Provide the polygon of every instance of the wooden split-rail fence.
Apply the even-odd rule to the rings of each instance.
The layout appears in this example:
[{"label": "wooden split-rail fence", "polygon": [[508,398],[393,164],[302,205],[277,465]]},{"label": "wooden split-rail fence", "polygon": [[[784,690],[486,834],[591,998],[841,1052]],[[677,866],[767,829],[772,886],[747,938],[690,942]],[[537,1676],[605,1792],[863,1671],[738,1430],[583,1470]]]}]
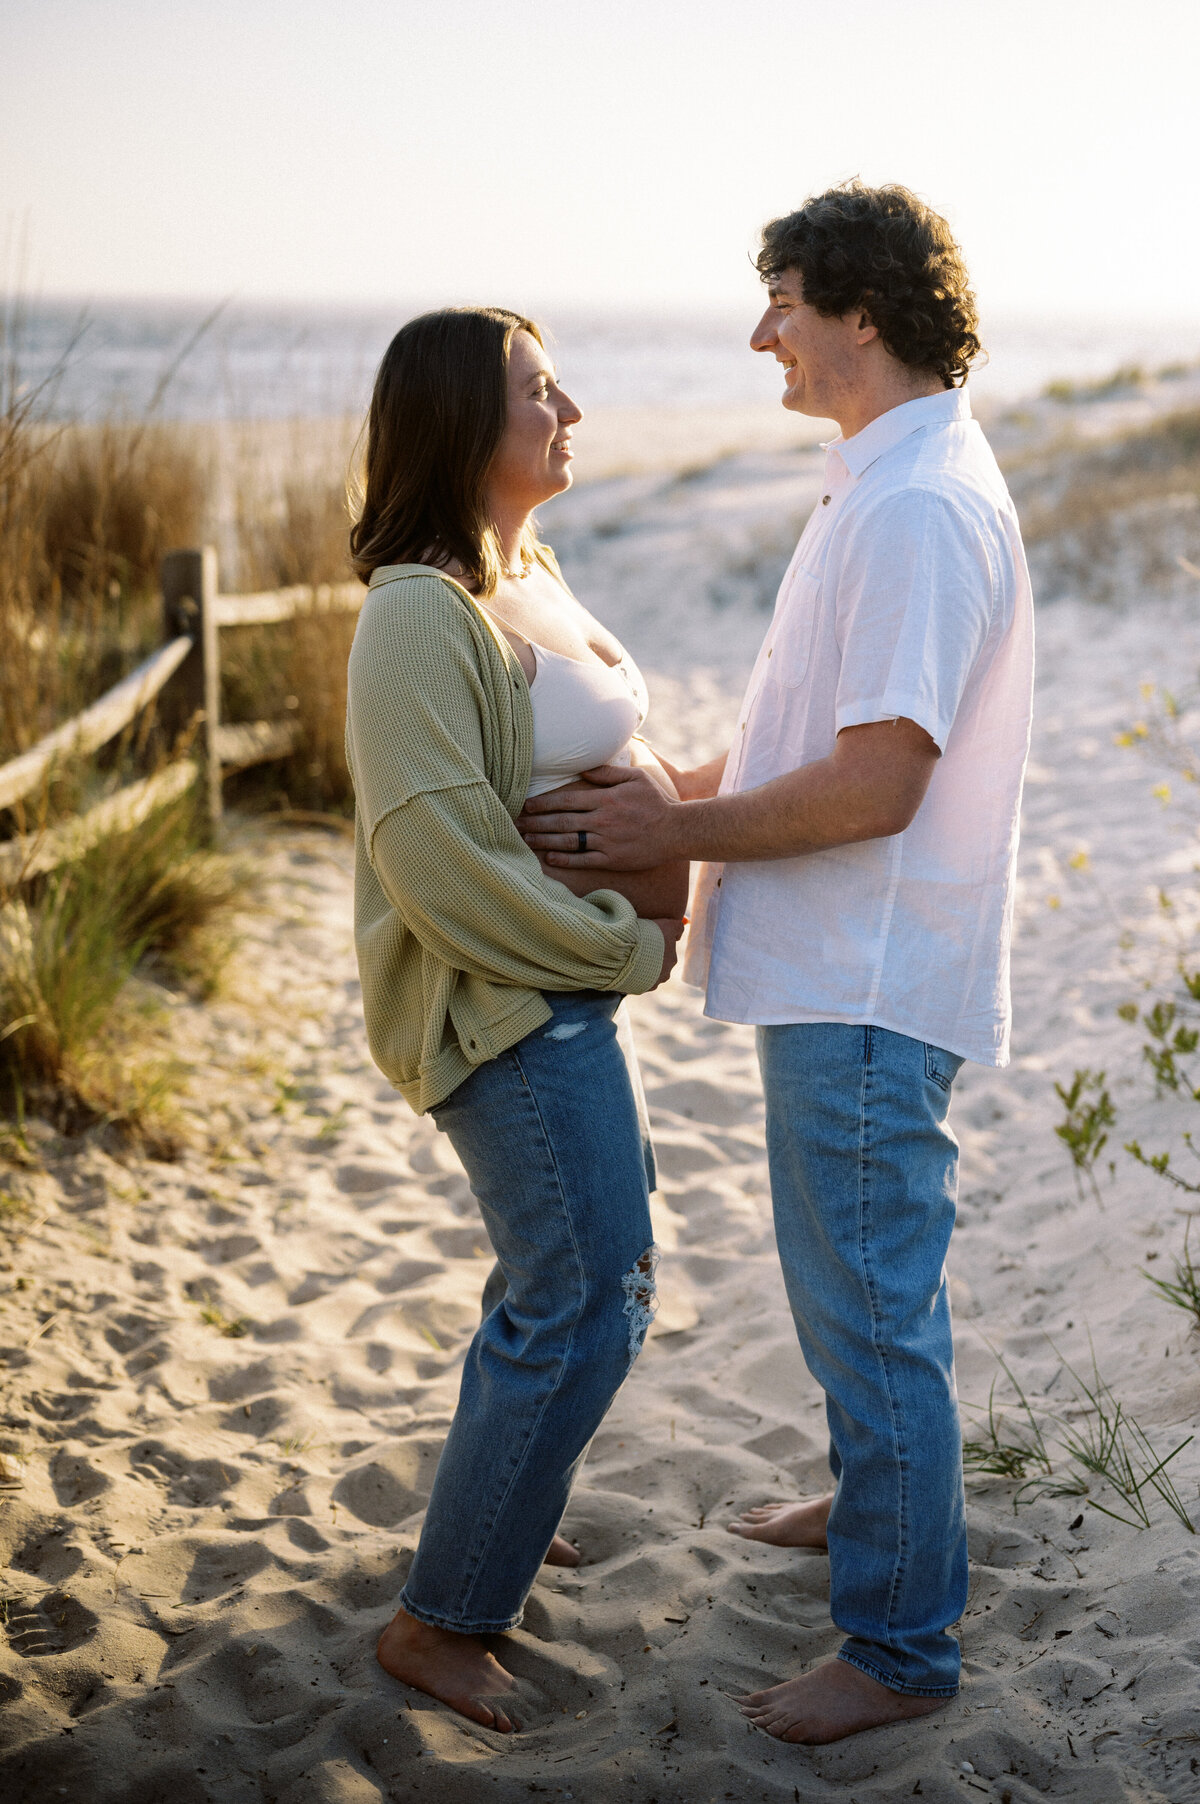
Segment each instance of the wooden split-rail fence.
[{"label": "wooden split-rail fence", "polygon": [[161,566],[164,643],[137,668],[94,703],[0,769],[0,809],[10,809],[43,788],[57,766],[95,752],[122,732],[162,692],[171,720],[195,728],[191,752],[65,822],[0,842],[0,890],[68,863],[113,834],[127,832],[200,780],[209,817],[217,825],[222,815],[222,781],[227,774],[291,753],[297,741],[297,723],[289,720],[223,724],[220,719],[220,630],[227,627],[284,623],[299,614],[358,611],[367,593],[360,583],[297,587],[242,595],[220,594],[216,552],[209,547],[168,552]]}]

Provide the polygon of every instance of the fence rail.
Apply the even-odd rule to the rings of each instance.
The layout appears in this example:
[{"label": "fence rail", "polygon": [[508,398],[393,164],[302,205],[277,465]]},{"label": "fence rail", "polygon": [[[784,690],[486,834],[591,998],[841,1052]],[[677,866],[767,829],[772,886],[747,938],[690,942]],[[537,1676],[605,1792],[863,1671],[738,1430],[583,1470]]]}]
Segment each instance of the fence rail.
[{"label": "fence rail", "polygon": [[48,735],[35,746],[0,769],[0,808],[10,807],[39,787],[51,768],[73,757],[89,755],[117,735],[160,691],[191,649],[191,639],[182,635],[164,645],[134,671],[83,712]]},{"label": "fence rail", "polygon": [[199,774],[199,766],[194,759],[184,758],[172,762],[154,775],[125,787],[81,815],[36,834],[21,836],[0,844],[0,885],[8,887],[75,861],[99,843],[117,833],[128,832],[158,810],[188,791]]},{"label": "fence rail", "polygon": [[338,585],[299,586],[272,591],[239,595],[217,595],[213,600],[217,627],[275,624],[308,612],[357,612],[361,607],[365,592],[361,584],[356,582]]},{"label": "fence rail", "polygon": [[214,825],[221,821],[223,776],[292,753],[300,739],[296,721],[220,722],[220,630],[226,627],[276,625],[301,615],[358,612],[367,593],[360,584],[299,586],[243,595],[219,594],[216,552],[210,547],[168,552],[160,571],[165,642],[130,674],[91,705],[0,769],[0,809],[11,808],[41,788],[57,767],[98,750],[128,726],[144,708],[161,696],[164,715],[179,726],[196,729],[193,752],[62,823],[0,842],[0,882],[5,888],[73,861],[107,837],[129,830],[203,778],[206,807]]}]

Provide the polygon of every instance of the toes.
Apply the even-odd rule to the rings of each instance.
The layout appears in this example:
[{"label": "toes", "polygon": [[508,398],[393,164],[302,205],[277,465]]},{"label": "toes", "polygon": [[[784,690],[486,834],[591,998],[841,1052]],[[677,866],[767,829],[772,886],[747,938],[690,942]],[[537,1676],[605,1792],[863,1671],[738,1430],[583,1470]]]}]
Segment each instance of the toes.
[{"label": "toes", "polygon": [[507,1711],[497,1698],[474,1697],[470,1701],[471,1709],[463,1713],[470,1714],[477,1722],[500,1733],[510,1733],[520,1727],[518,1719]]},{"label": "toes", "polygon": [[753,1726],[777,1739],[786,1739],[789,1731],[797,1726],[790,1712],[777,1711],[765,1712],[752,1720]]},{"label": "toes", "polygon": [[579,1566],[582,1557],[580,1551],[561,1535],[556,1533],[544,1558],[543,1564],[571,1568]]}]

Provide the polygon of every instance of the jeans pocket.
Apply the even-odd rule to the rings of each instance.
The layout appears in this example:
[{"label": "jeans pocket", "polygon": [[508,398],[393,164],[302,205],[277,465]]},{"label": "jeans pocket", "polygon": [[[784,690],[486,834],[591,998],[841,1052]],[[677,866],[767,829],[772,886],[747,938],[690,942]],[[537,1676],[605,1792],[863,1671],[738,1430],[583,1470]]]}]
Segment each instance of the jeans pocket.
[{"label": "jeans pocket", "polygon": [[929,1043],[924,1043],[926,1076],[948,1094],[962,1065],[963,1059]]}]

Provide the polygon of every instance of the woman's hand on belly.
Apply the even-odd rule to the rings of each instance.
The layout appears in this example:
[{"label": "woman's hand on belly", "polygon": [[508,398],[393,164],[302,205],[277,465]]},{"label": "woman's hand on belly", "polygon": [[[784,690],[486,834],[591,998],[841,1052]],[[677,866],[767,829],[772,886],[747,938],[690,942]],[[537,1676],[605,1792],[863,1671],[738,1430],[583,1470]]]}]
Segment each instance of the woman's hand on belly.
[{"label": "woman's hand on belly", "polygon": [[[686,913],[689,893],[690,867],[687,861],[673,861],[647,869],[632,871],[609,870],[599,871],[572,870],[547,865],[544,854],[537,853],[544,875],[564,884],[576,896],[583,897],[601,889],[615,891],[630,901],[640,919],[681,919]],[[631,762],[646,771],[671,799],[678,799],[674,784],[653,752],[643,741],[635,740],[630,744]],[[561,788],[578,787],[576,779]]]}]

